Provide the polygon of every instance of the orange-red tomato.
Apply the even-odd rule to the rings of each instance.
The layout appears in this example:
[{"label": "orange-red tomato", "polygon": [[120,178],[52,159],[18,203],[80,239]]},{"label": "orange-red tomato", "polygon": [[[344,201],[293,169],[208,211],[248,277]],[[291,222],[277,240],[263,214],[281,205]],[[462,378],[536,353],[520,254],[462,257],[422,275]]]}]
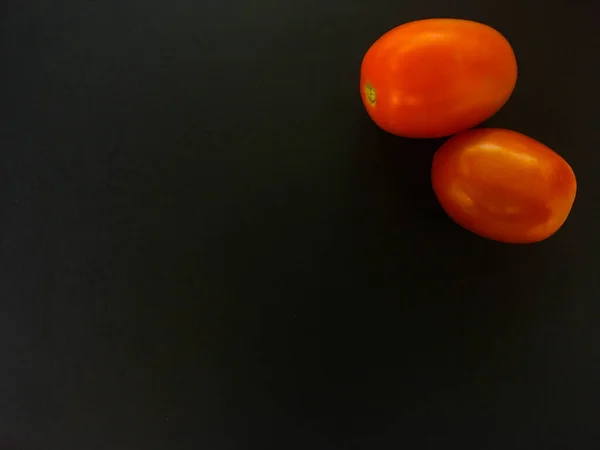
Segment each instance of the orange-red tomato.
[{"label": "orange-red tomato", "polygon": [[499,32],[484,24],[460,19],[427,19],[404,24],[386,33],[373,44],[362,61],[360,88],[364,104],[370,116],[382,129],[399,136],[419,138],[429,138],[446,136],[471,128],[492,116],[506,103],[513,91],[517,77],[517,64],[511,45]]},{"label": "orange-red tomato", "polygon": [[448,140],[435,154],[431,174],[434,191],[442,207],[454,221],[478,235],[495,240],[510,243],[528,243],[540,241],[549,237],[559,229],[568,217],[576,195],[576,178],[569,164],[554,151],[537,141],[517,132],[501,129],[475,129],[457,135]]}]

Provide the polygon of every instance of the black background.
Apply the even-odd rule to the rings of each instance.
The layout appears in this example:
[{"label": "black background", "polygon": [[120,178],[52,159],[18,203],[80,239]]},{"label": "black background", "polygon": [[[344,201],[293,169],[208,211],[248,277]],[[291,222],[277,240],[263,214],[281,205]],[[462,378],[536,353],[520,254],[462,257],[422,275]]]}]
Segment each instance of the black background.
[{"label": "black background", "polygon": [[[589,1],[463,1],[239,0],[5,0],[0,3],[0,448],[4,450],[53,448],[97,450],[380,449],[600,449],[600,292],[598,264],[600,136],[598,132],[600,17]],[[578,175],[578,196],[570,219],[556,236],[538,245],[504,246],[467,233],[445,216],[432,194],[429,178],[431,157],[442,141],[409,141],[384,134],[368,119],[360,100],[358,82],[361,57],[379,35],[402,22],[433,16],[461,17],[485,22],[500,30],[513,43],[521,72],[513,99],[488,124],[523,131],[564,155]]]}]

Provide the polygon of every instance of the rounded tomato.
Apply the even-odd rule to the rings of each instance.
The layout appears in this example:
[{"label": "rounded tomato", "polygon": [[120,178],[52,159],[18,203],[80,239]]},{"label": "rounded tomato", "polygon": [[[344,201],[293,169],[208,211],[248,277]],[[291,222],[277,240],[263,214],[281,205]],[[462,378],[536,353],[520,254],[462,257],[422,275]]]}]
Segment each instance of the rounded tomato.
[{"label": "rounded tomato", "polygon": [[517,64],[511,45],[498,31],[486,25],[471,21],[455,19],[427,19],[404,24],[386,33],[373,44],[362,61],[360,86],[363,102],[370,116],[383,129],[398,136],[421,138],[429,138],[446,136],[471,128],[492,116],[506,103],[513,91],[517,77]]},{"label": "rounded tomato", "polygon": [[568,217],[576,195],[576,178],[569,164],[559,155],[541,143],[520,133],[502,129],[475,129],[457,135],[448,140],[435,154],[432,167],[432,182],[434,191],[442,207],[453,220],[467,229],[481,236],[499,241],[511,243],[528,243],[540,241],[549,237],[559,229]]}]

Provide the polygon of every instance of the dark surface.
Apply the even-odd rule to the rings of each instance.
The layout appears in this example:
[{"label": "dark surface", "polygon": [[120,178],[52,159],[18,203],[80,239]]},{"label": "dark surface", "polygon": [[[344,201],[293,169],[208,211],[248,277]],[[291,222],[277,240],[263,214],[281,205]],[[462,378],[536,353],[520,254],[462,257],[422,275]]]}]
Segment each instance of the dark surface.
[{"label": "dark surface", "polygon": [[[124,450],[367,449],[587,450],[600,448],[600,293],[598,81],[598,11],[584,2],[462,1],[452,7],[445,1],[302,1],[6,0],[0,3],[1,87],[0,118],[0,449]],[[508,246],[477,238],[452,223],[436,203],[428,179],[432,154],[442,141],[409,141],[385,135],[368,119],[358,95],[359,62],[376,37],[399,23],[429,16],[463,17],[486,22],[503,32],[514,46],[520,65],[519,83],[510,103],[488,123],[521,131],[556,149],[572,164],[580,188],[572,215],[558,235],[540,245]]]}]

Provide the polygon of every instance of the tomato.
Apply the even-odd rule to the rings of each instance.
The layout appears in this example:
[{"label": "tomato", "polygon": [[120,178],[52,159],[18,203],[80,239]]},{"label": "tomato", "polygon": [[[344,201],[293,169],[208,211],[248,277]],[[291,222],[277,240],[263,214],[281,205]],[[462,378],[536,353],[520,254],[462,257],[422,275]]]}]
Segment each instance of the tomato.
[{"label": "tomato", "polygon": [[576,178],[569,164],[559,155],[538,141],[517,132],[501,129],[475,129],[457,135],[448,140],[435,154],[431,172],[433,189],[442,207],[453,220],[467,229],[481,236],[495,240],[510,243],[528,243],[540,241],[549,237],[559,229],[568,217],[576,195]]},{"label": "tomato", "polygon": [[471,128],[492,116],[506,103],[513,91],[517,77],[517,64],[511,45],[499,32],[486,25],[471,21],[455,19],[427,19],[404,24],[388,32],[376,41],[367,52],[362,62],[360,88],[364,105],[372,119],[384,130],[400,136],[418,138],[430,138],[446,136]]}]

